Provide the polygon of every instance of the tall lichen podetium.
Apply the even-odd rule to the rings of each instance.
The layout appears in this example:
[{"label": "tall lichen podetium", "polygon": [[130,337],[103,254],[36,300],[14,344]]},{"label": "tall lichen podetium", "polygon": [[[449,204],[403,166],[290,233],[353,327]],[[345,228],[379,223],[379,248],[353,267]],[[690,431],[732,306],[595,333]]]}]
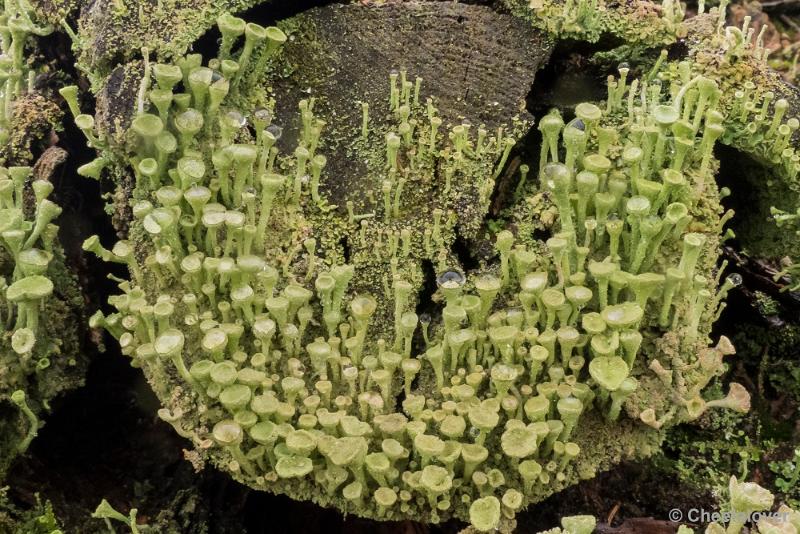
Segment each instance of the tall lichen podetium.
[{"label": "tall lichen podetium", "polygon": [[[723,294],[712,296],[710,274],[716,243],[717,205],[698,193],[698,183],[711,190],[710,141],[680,118],[685,111],[701,113],[705,131],[720,123],[715,110],[697,109],[681,97],[700,81],[692,80],[669,101],[653,86],[640,92],[618,83],[605,114],[595,104],[580,104],[575,122],[551,120],[543,131],[555,140],[538,173],[558,209],[560,231],[546,242],[553,258],[542,257],[509,230],[498,233],[495,247],[501,263],[463,273],[452,250],[456,232],[475,238],[481,230],[480,220],[464,218],[464,212],[485,215],[496,180],[516,141],[519,126],[490,131],[467,123],[445,124],[432,98],[422,102],[406,70],[390,72],[386,108],[364,110],[353,127],[362,149],[368,150],[366,202],[332,205],[336,176],[327,176],[323,129],[332,127],[315,115],[315,98],[300,100],[296,144],[286,153],[270,107],[249,108],[239,88],[248,87],[279,58],[283,32],[224,15],[219,22],[223,38],[220,55],[204,65],[197,54],[152,67],[153,87],[146,87],[150,108],[137,113],[131,124],[129,146],[107,148],[128,161],[135,176],[131,237],[106,250],[94,236],[83,247],[104,259],[128,265],[131,277],[109,301],[118,312],[92,317],[118,339],[123,352],[144,371],[165,406],[158,414],[194,443],[197,459],[206,458],[251,486],[386,520],[414,517],[434,522],[456,515],[483,531],[506,525],[523,506],[592,473],[602,460],[585,455],[601,428],[656,433],[627,415],[655,426],[696,416],[695,396],[720,368],[726,342],[708,350],[706,335]],[[418,317],[414,303],[423,259],[436,266],[440,315]],[[667,348],[676,381],[667,386],[649,370],[658,342]],[[657,421],[640,416],[640,405],[653,399],[655,391],[667,406],[650,407]],[[340,242],[344,234],[354,246],[348,263]],[[245,42],[236,60],[230,56],[242,34]],[[682,249],[681,261],[667,261],[674,249]],[[369,121],[386,113],[386,124]],[[695,348],[707,358],[698,365]]]}]

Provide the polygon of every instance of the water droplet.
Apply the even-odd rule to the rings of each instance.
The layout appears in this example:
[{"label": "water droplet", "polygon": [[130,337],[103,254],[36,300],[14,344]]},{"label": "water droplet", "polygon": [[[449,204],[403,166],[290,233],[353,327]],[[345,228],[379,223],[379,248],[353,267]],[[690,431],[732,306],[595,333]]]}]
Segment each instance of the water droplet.
[{"label": "water droplet", "polygon": [[426,313],[421,313],[423,314],[419,315],[419,320],[422,324],[426,325],[430,324],[432,319],[431,318],[430,314]]},{"label": "water droplet", "polygon": [[228,123],[233,126],[240,128],[244,127],[247,123],[246,119],[242,113],[237,110],[232,110],[227,112],[225,116]]},{"label": "water droplet", "polygon": [[266,128],[266,131],[272,135],[276,140],[279,140],[282,136],[283,128],[275,124],[272,124]]},{"label": "water droplet", "polygon": [[584,122],[580,119],[576,119],[570,123],[572,127],[581,131],[585,131],[585,126]]},{"label": "water droplet", "polygon": [[253,115],[254,119],[261,122],[268,123],[272,120],[272,112],[267,108],[260,108],[255,111]]},{"label": "water droplet", "polygon": [[461,273],[457,271],[453,270],[449,270],[444,272],[437,277],[437,284],[440,286],[444,286],[446,285],[451,287],[454,285],[460,286],[464,284],[465,280],[465,276]]},{"label": "water droplet", "polygon": [[728,283],[732,285],[733,287],[737,287],[741,285],[743,281],[743,279],[741,275],[737,273],[730,274],[727,278]]},{"label": "water droplet", "polygon": [[621,62],[618,66],[618,70],[629,69],[630,67],[628,63],[626,62]]},{"label": "water droplet", "polygon": [[219,71],[215,70],[212,73],[211,82],[213,83],[218,81],[223,78],[222,74]]}]

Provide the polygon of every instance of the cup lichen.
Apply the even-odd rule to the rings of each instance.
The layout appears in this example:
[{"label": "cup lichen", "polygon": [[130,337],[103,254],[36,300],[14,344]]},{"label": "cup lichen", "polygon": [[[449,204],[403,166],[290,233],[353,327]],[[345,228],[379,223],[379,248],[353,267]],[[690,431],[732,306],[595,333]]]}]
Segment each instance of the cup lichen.
[{"label": "cup lichen", "polygon": [[[465,271],[452,251],[456,236],[479,238],[483,221],[466,218],[487,211],[492,191],[523,124],[490,132],[465,121],[448,125],[431,98],[423,102],[405,70],[391,72],[384,110],[359,105],[358,146],[368,154],[368,200],[340,200],[324,151],[327,122],[315,115],[316,97],[300,100],[298,124],[290,140],[283,139],[271,109],[242,95],[279,54],[277,47],[286,40],[276,28],[262,28],[226,15],[219,22],[223,37],[219,55],[207,68],[195,55],[151,67],[156,84],[143,93],[152,106],[137,110],[125,146],[108,145],[109,154],[124,154],[135,176],[130,241],[106,251],[91,237],[84,247],[107,260],[127,264],[133,278],[119,284],[123,294],[109,299],[117,312],[97,319],[121,342],[169,410],[181,410],[181,433],[206,446],[202,454],[250,485],[334,505],[346,511],[390,520],[415,515],[434,522],[453,515],[467,519],[479,530],[490,530],[524,506],[597,469],[591,432],[657,433],[659,428],[697,417],[706,407],[746,408],[747,393],[735,383],[726,399],[704,401],[698,394],[722,368],[724,348],[707,346],[709,330],[724,296],[710,294],[722,226],[712,146],[723,133],[718,86],[703,76],[675,80],[669,89],[648,79],[629,81],[623,67],[604,106],[582,102],[568,124],[555,109],[539,121],[544,138],[537,176],[519,188],[521,203],[538,194],[553,214],[544,242],[510,227],[494,235],[494,260]],[[438,271],[435,315],[417,314],[422,260]],[[93,147],[107,143],[88,121],[81,121]],[[571,526],[581,532],[590,522],[576,519]],[[348,236],[354,250],[342,250],[341,236]],[[232,51],[244,34],[244,44],[235,60]]]}]

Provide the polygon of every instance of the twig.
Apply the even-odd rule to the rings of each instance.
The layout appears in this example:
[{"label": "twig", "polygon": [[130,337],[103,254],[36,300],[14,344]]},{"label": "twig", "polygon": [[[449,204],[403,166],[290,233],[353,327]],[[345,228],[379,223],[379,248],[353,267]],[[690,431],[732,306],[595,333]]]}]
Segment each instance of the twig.
[{"label": "twig", "polygon": [[783,22],[789,26],[793,29],[798,32],[800,32],[800,25],[799,25],[789,17],[785,14],[781,14],[780,17],[781,21]]},{"label": "twig", "polygon": [[614,506],[609,513],[606,523],[610,526],[612,525],[612,522],[616,515],[621,505],[621,501],[617,501]]}]

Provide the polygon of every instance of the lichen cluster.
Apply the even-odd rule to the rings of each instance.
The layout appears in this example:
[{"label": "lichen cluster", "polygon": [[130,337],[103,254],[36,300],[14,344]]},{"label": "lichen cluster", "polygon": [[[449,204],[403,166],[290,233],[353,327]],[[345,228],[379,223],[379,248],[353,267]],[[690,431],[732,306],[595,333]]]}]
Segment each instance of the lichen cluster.
[{"label": "lichen cluster", "polygon": [[579,515],[577,516],[570,516],[562,517],[560,521],[561,527],[558,527],[537,533],[539,534],[592,534],[595,530],[597,522],[594,516],[586,515]]},{"label": "lichen cluster", "polygon": [[[559,39],[564,35],[581,41],[596,42],[603,36],[614,35],[625,41],[612,50],[595,53],[594,59],[616,57],[620,61],[635,62],[651,53],[643,48],[667,46],[655,60],[656,64],[665,64],[658,76],[677,76],[676,70],[688,65],[692,75],[703,75],[716,81],[722,90],[720,108],[725,114],[725,132],[720,142],[752,157],[759,167],[759,176],[746,177],[740,194],[752,189],[752,207],[738,222],[742,246],[751,252],[766,257],[797,256],[794,252],[800,242],[796,237],[759,223],[769,216],[770,206],[793,212],[800,203],[800,181],[796,178],[800,159],[795,150],[798,138],[796,90],[768,65],[770,50],[765,44],[765,33],[769,26],[751,22],[751,16],[746,16],[739,27],[726,25],[727,0],[709,9],[706,2],[698,2],[695,14],[685,20],[681,3],[669,1],[657,6],[648,2],[610,2],[583,0],[556,2],[545,0],[504,0],[514,15],[529,20],[532,25]],[[769,187],[760,186],[765,178]],[[685,57],[686,61],[668,59]]]},{"label": "lichen cluster", "polygon": [[797,151],[794,141],[800,122],[790,107],[791,94],[782,90],[775,81],[776,75],[768,71],[767,61],[770,50],[763,46],[764,25],[756,37],[755,30],[750,24],[751,18],[746,16],[741,27],[724,26],[724,18],[718,19],[716,30],[707,40],[700,54],[691,62],[686,61],[677,64],[675,68],[706,75],[721,70],[722,75],[715,76],[723,86],[724,99],[721,106],[726,116],[726,131],[722,139],[725,144],[734,145],[756,158],[785,179],[797,192],[797,177],[800,170],[800,155]]},{"label": "lichen cluster", "polygon": [[[733,275],[715,292],[714,267],[723,221],[714,180],[713,144],[724,132],[717,85],[706,77],[680,75],[667,84],[650,79],[628,81],[626,67],[611,81],[605,107],[580,103],[568,124],[554,110],[539,121],[543,139],[536,192],[553,208],[553,236],[543,242],[505,230],[495,235],[494,252],[499,260],[464,273],[452,251],[456,234],[475,237],[482,226],[460,212],[486,213],[495,182],[517,140],[518,125],[492,132],[465,122],[445,125],[432,99],[420,99],[421,79],[410,80],[405,71],[391,72],[385,110],[361,104],[360,143],[382,154],[368,163],[363,202],[334,206],[338,182],[326,173],[323,121],[314,115],[315,98],[300,101],[297,143],[285,154],[271,107],[244,108],[243,89],[252,88],[270,67],[286,35],[227,15],[218,21],[222,39],[218,56],[203,67],[200,55],[189,55],[172,64],[147,65],[127,145],[113,152],[88,115],[79,114],[73,88],[63,91],[91,145],[104,152],[81,172],[95,177],[117,157],[129,162],[135,177],[131,235],[108,250],[93,236],[83,246],[103,259],[128,265],[132,280],[119,283],[124,293],[109,299],[118,312],[92,317],[118,339],[124,353],[144,370],[165,406],[159,415],[195,444],[198,452],[252,486],[336,506],[348,512],[386,519],[416,516],[434,522],[452,515],[468,519],[478,530],[490,530],[528,503],[594,472],[597,459],[580,457],[597,427],[662,426],[698,417],[707,407],[749,408],[747,392],[734,383],[727,398],[707,402],[699,395],[734,350],[727,339],[708,349],[708,333],[727,291],[741,280]],[[429,261],[438,271],[435,314],[417,313],[422,261]],[[354,250],[338,242],[343,233]]]},{"label": "lichen cluster", "polygon": [[[726,112],[726,132],[721,141],[749,154],[767,170],[763,174],[767,180],[767,188],[763,195],[768,196],[769,213],[779,229],[780,245],[776,250],[765,250],[773,240],[764,239],[764,245],[755,244],[759,253],[774,257],[785,263],[775,279],[788,275],[790,279],[784,289],[797,290],[800,286],[800,276],[796,263],[800,232],[792,232],[800,200],[800,152],[797,144],[800,122],[791,104],[794,93],[777,83],[778,75],[768,68],[769,49],[763,46],[764,26],[756,37],[750,16],[745,16],[741,27],[723,27],[723,21],[718,22],[717,28],[693,66],[695,72],[720,71],[720,81],[726,84],[725,97],[721,104]],[[783,256],[787,254],[793,256],[793,260]]]},{"label": "lichen cluster", "polygon": [[55,186],[44,176],[34,176],[32,166],[11,164],[30,160],[29,145],[17,142],[32,133],[23,131],[30,120],[28,104],[35,98],[33,81],[36,73],[27,54],[30,37],[50,35],[52,27],[35,23],[23,2],[7,2],[0,18],[0,149],[0,295],[0,320],[3,324],[0,339],[0,399],[18,408],[11,417],[0,417],[0,476],[4,473],[14,456],[26,450],[40,428],[39,415],[56,394],[76,384],[70,370],[79,368],[76,356],[78,348],[76,314],[76,285],[72,276],[66,269],[55,222],[62,210],[51,198]]},{"label": "lichen cluster", "polygon": [[[712,171],[714,142],[723,134],[723,116],[717,109],[719,92],[714,81],[701,76],[673,80],[665,103],[661,80],[627,85],[627,66],[622,66],[619,79],[609,79],[606,112],[611,121],[603,121],[603,111],[590,103],[577,106],[575,119],[565,126],[556,112],[540,120],[543,140],[540,162],[542,180],[550,190],[559,215],[560,232],[546,242],[554,258],[559,281],[582,282],[585,259],[589,276],[596,286],[584,297],[589,304],[596,293],[600,323],[595,330],[595,315],[585,313],[581,319],[583,332],[591,335],[590,346],[597,362],[597,356],[613,356],[617,351],[616,340],[604,335],[606,326],[617,331],[627,370],[633,369],[642,340],[641,326],[654,326],[680,334],[680,340],[673,348],[679,352],[670,365],[678,371],[666,371],[658,359],[649,360],[648,366],[682,401],[690,418],[698,417],[695,406],[705,407],[699,393],[720,368],[722,357],[734,350],[724,339],[713,349],[705,349],[705,335],[697,345],[699,325],[707,325],[717,318],[727,291],[741,283],[741,276],[733,274],[714,295],[707,275],[696,271],[701,255],[708,266],[713,259],[724,220],[716,196],[704,194],[715,187]],[[657,428],[664,422],[656,416],[657,408],[647,407],[638,414],[642,420]],[[557,141],[560,132],[566,149],[563,163],[545,163],[551,159],[558,161]],[[735,407],[734,397],[743,390],[734,386],[726,406]],[[596,152],[586,150],[586,139],[594,137]],[[641,323],[645,310],[652,310],[652,318]],[[625,318],[618,325],[608,316],[613,314]],[[669,407],[667,418],[671,417],[677,406]],[[748,399],[743,398],[741,407],[746,411]],[[666,343],[657,347],[668,354]],[[688,355],[700,352],[697,360]],[[579,279],[570,279],[576,271]]]},{"label": "lichen cluster", "polygon": [[[43,370],[50,366],[50,357],[60,352],[59,344],[44,333],[49,325],[40,325],[39,317],[54,289],[53,282],[46,276],[53,257],[58,228],[52,221],[61,213],[61,208],[47,198],[54,189],[49,181],[36,180],[31,184],[35,199],[35,214],[32,221],[25,218],[24,189],[31,175],[31,167],[0,168],[0,191],[2,207],[0,211],[0,234],[5,251],[8,255],[4,257],[4,276],[0,282],[2,290],[3,319],[10,335],[5,336],[2,364],[5,371],[2,383],[3,389],[24,386],[26,376],[38,370]],[[38,419],[27,406],[24,389],[17,389],[11,396],[12,401],[21,408],[30,422],[29,435],[17,446],[24,451],[38,430]]]},{"label": "lichen cluster", "polygon": [[503,0],[503,4],[509,8],[514,15],[530,20],[533,25],[558,38],[568,37],[590,42],[596,42],[603,36],[609,34],[620,37],[627,43],[634,43],[638,46],[660,46],[673,42],[678,37],[685,35],[686,31],[683,21],[685,12],[682,4],[676,1],[668,0],[660,4],[637,0],[625,3],[607,2],[603,0],[569,0],[565,1],[541,0]]},{"label": "lichen cluster", "polygon": [[[723,124],[726,129],[719,142],[734,147],[751,158],[739,192],[751,191],[753,206],[739,220],[738,227],[741,231],[742,247],[750,253],[772,258],[784,264],[775,279],[789,275],[789,282],[784,288],[796,290],[798,278],[797,269],[788,256],[796,257],[800,234],[791,231],[795,212],[800,204],[800,155],[797,146],[800,123],[797,116],[796,89],[782,82],[779,74],[769,68],[768,62],[770,51],[764,44],[765,25],[757,34],[750,16],[745,16],[740,26],[725,26],[725,9],[717,8],[708,13],[701,12],[687,23],[692,27],[689,38],[694,43],[690,59],[669,63],[658,76],[665,80],[683,76],[701,75],[712,78],[717,82],[720,90],[719,106],[725,117]],[[776,226],[758,224],[770,217]],[[725,235],[732,238],[735,234],[729,229]]]}]

